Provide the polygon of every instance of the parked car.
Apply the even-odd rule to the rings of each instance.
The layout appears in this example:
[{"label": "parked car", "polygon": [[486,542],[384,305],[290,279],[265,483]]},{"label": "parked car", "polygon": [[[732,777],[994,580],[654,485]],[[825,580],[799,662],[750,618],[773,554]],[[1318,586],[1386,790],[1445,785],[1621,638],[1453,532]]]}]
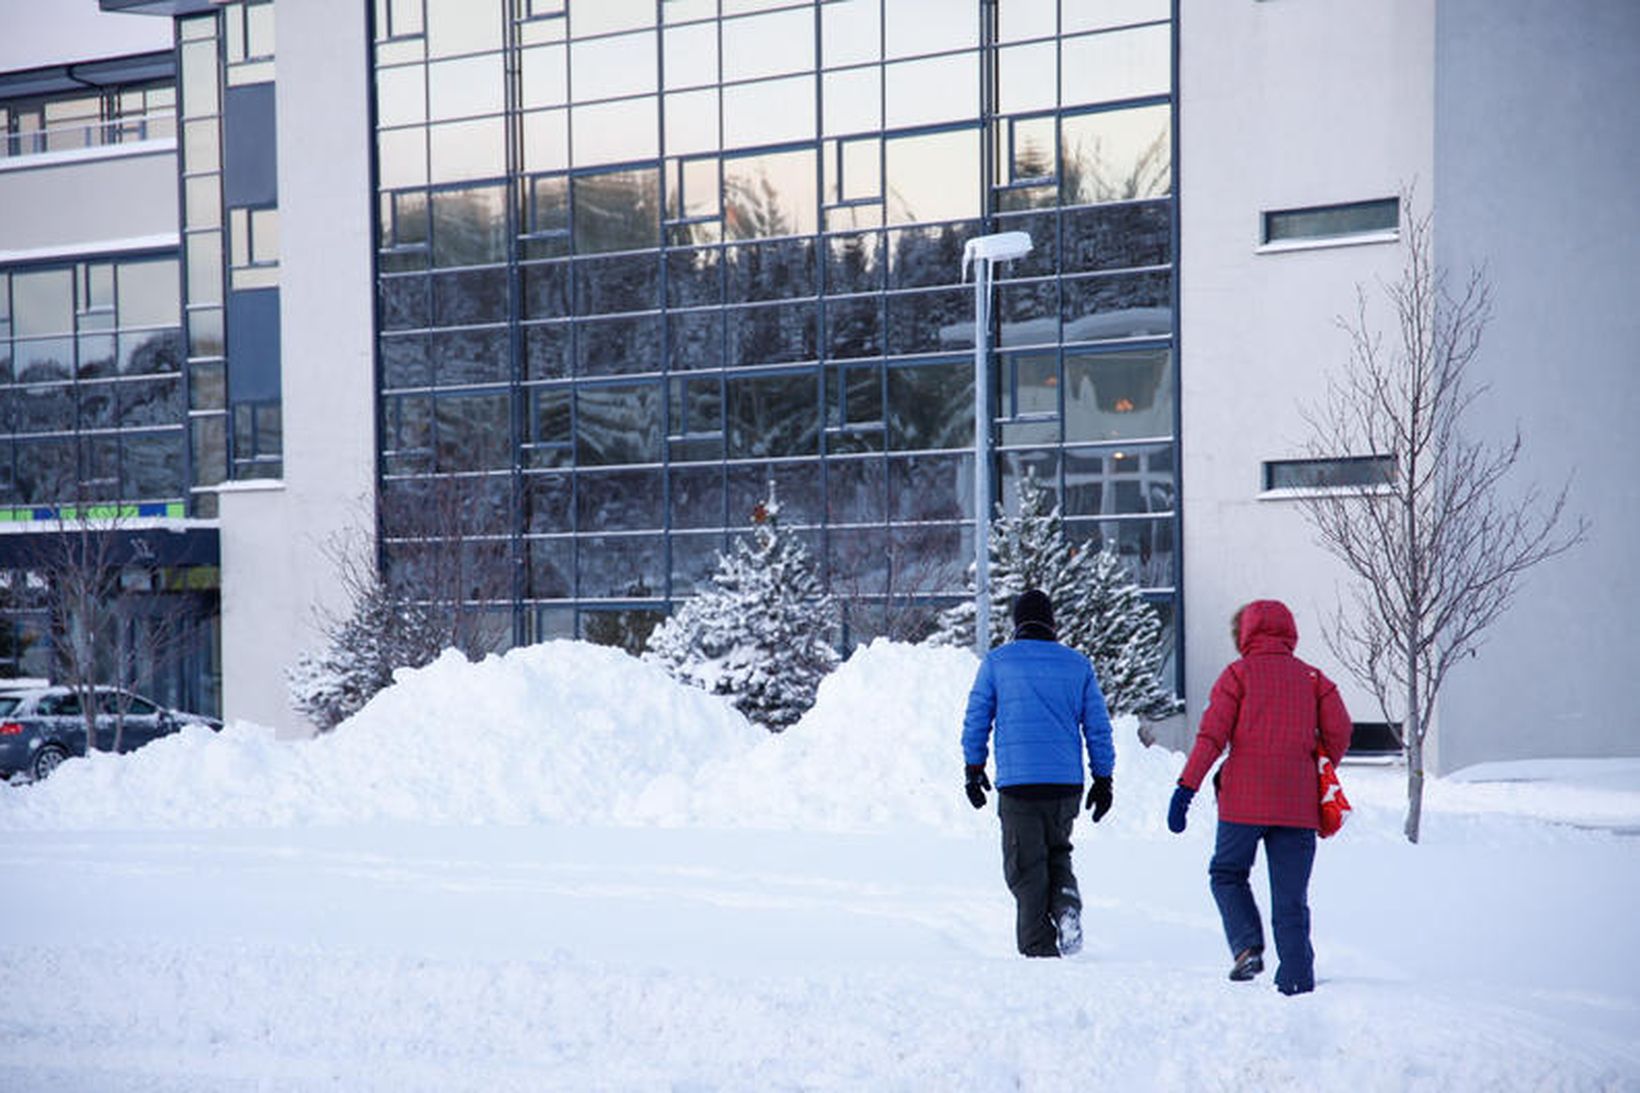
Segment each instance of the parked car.
[{"label": "parked car", "polygon": [[[85,722],[79,690],[63,686],[0,687],[0,779],[9,779],[20,774],[35,781],[47,777],[64,759],[85,754]],[[128,753],[159,737],[175,733],[185,724],[198,723],[219,731],[222,723],[215,718],[164,708],[133,692],[100,686],[95,691],[98,709],[95,721],[97,750],[113,751],[119,724],[119,752]]]}]

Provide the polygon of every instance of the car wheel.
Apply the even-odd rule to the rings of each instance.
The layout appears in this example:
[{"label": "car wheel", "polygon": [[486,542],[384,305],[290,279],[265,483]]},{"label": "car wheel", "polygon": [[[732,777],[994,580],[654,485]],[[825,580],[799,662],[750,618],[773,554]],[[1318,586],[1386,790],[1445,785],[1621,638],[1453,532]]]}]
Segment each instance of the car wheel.
[{"label": "car wheel", "polygon": [[61,748],[55,745],[47,745],[39,750],[33,760],[31,767],[32,775],[36,781],[45,779],[68,757],[66,752]]}]

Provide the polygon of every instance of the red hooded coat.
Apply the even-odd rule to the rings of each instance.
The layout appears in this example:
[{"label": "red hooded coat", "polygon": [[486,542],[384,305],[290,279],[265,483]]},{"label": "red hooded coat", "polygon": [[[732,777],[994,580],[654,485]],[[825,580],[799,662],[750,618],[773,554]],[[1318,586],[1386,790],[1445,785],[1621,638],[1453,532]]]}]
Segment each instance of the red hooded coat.
[{"label": "red hooded coat", "polygon": [[1262,600],[1249,603],[1241,613],[1238,647],[1243,656],[1220,673],[1179,783],[1197,790],[1221,752],[1230,750],[1221,772],[1218,805],[1220,819],[1243,824],[1319,828],[1316,752],[1319,747],[1336,765],[1349,745],[1353,725],[1335,686],[1322,672],[1293,656],[1299,638],[1291,611],[1279,601]]}]

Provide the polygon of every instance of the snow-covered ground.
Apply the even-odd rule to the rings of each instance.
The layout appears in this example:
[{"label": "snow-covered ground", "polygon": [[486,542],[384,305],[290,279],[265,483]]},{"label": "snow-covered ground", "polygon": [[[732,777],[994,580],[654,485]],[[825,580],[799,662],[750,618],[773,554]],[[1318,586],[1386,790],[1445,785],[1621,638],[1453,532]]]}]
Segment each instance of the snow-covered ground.
[{"label": "snow-covered ground", "polygon": [[39,786],[0,787],[0,1088],[7,1091],[1045,1089],[1640,1090],[1640,837],[1640,762],[1503,764],[1430,784],[1422,846],[1401,839],[1404,770],[1346,765],[1342,777],[1358,809],[1342,835],[1321,845],[1312,893],[1319,985],[1313,996],[1280,998],[1269,980],[1233,985],[1206,880],[1213,808],[1200,801],[1184,838],[1164,831],[1165,804],[1183,757],[1141,747],[1130,723],[1119,730],[1115,810],[1100,826],[1078,822],[1076,864],[1087,904],[1085,952],[1062,962],[1017,958],[993,811],[973,812],[962,797],[957,729],[975,663],[967,652],[874,644],[828,679],[810,716],[778,738],[619,652],[561,641],[467,665],[454,656],[409,674],[331,736],[292,744],[255,725],[186,731],[131,756],[70,762]]}]

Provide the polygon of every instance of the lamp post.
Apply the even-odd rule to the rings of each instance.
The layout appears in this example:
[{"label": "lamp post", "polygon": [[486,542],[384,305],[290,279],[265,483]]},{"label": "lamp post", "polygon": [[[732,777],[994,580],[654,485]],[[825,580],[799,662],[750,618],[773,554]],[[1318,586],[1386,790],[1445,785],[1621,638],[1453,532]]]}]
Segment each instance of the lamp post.
[{"label": "lamp post", "polygon": [[989,350],[990,302],[994,263],[1024,257],[1033,247],[1029,233],[1013,231],[980,236],[966,242],[963,257],[963,275],[966,280],[969,264],[975,264],[974,347],[975,421],[974,438],[975,475],[974,486],[976,591],[975,648],[977,655],[983,659],[989,651],[990,641],[988,551],[991,505],[991,413],[987,363]]}]

